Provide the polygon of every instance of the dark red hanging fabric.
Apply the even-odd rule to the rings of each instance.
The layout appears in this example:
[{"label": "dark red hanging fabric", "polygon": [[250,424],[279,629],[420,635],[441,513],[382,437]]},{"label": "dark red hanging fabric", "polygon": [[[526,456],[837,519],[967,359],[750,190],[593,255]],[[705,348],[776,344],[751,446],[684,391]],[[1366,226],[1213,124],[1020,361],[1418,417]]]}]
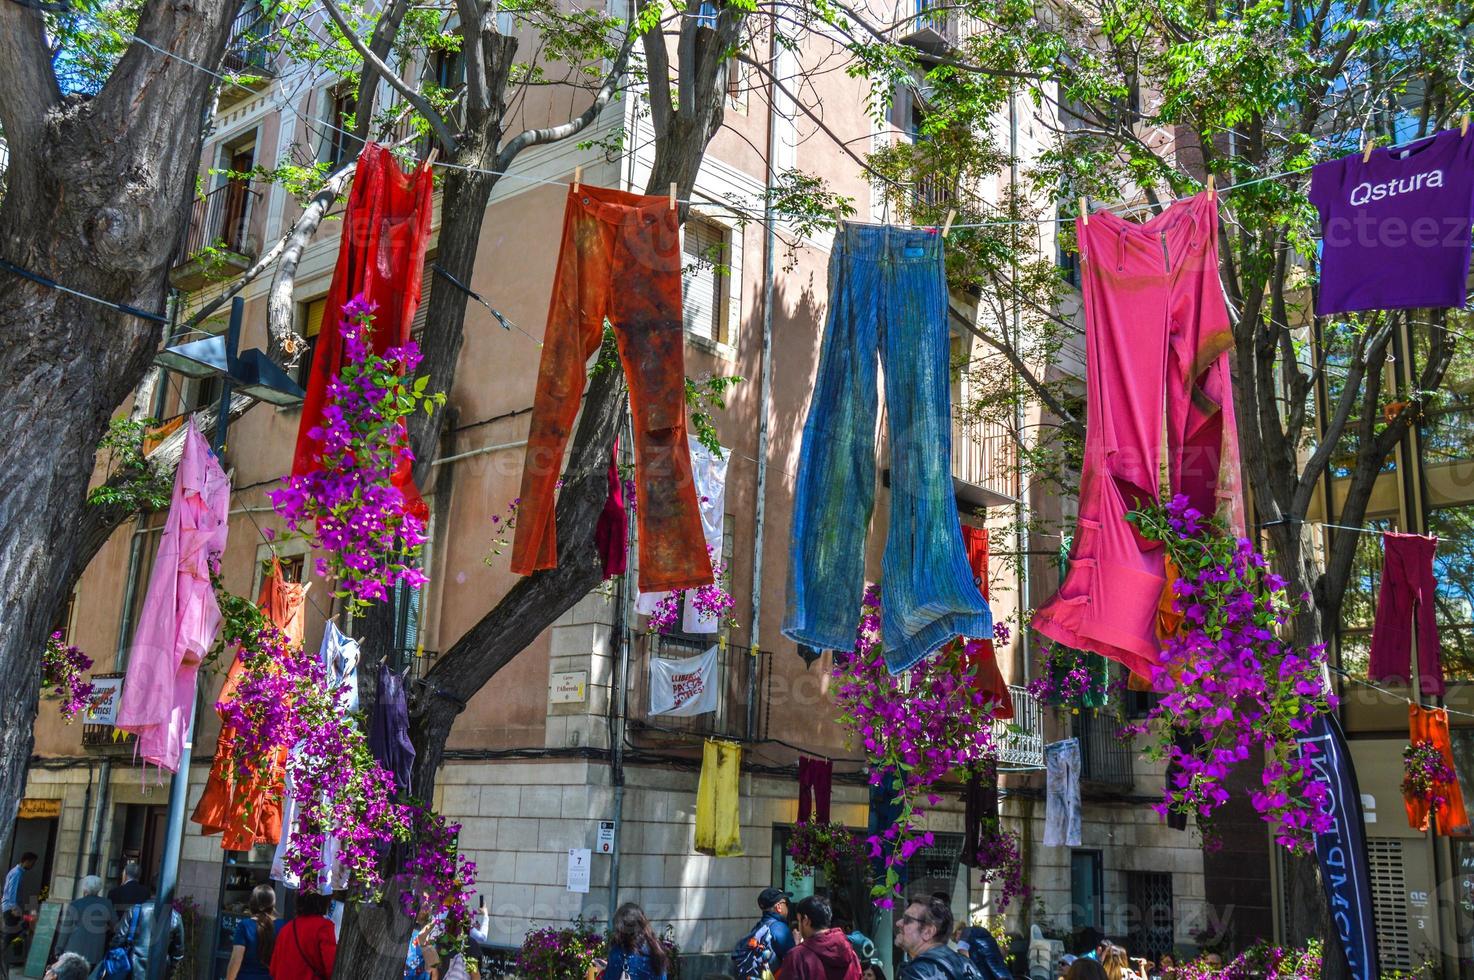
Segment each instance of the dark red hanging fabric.
[{"label": "dark red hanging fabric", "polygon": [[[407,175],[386,147],[370,143],[360,153],[348,200],[337,264],[325,303],[323,323],[308,382],[294,456],[293,475],[307,474],[320,467],[321,441],[311,434],[321,423],[329,383],[338,376],[344,361],[339,325],[342,306],[357,295],[376,305],[371,340],[376,354],[406,343],[420,301],[424,262],[432,219],[433,172],[426,165]],[[412,482],[412,463],[406,459],[395,471],[391,480],[404,496],[407,508],[424,520],[429,510]]]},{"label": "dark red hanging fabric", "polygon": [[831,806],[833,761],[826,759],[818,759],[801,756],[798,763],[799,793],[798,823],[808,823],[811,816],[820,824],[828,824],[831,819]]},{"label": "dark red hanging fabric", "polygon": [[[972,675],[975,689],[994,698],[997,705],[993,716],[1002,719],[1014,718],[1012,699],[998,665],[992,639],[988,636],[967,641],[962,661]],[[985,600],[989,598],[989,531],[985,528],[963,525],[962,530],[964,543],[969,563],[980,592]]]},{"label": "dark red hanging fabric", "polygon": [[628,525],[626,507],[623,497],[623,488],[617,465],[619,440],[616,436],[607,473],[608,485],[608,496],[596,527],[596,545],[602,560],[604,580],[623,574],[627,571],[628,540]]}]

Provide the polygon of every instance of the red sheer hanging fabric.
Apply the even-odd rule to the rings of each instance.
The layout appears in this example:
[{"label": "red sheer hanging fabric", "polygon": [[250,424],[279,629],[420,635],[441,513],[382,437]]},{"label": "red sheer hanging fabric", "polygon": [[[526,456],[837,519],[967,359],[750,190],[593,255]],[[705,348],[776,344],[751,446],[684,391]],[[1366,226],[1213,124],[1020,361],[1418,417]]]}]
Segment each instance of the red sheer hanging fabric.
[{"label": "red sheer hanging fabric", "polygon": [[[292,473],[298,476],[320,468],[321,441],[311,431],[320,425],[329,383],[339,375],[343,362],[342,338],[338,329],[342,306],[357,295],[376,305],[372,330],[372,346],[377,354],[406,343],[421,296],[424,261],[432,219],[433,173],[428,165],[406,175],[387,148],[370,143],[362,150],[352,182],[337,263],[325,305],[324,321],[313,360],[298,434]],[[391,480],[404,496],[407,508],[423,520],[429,512],[412,481],[411,461],[405,460],[396,470]]]},{"label": "red sheer hanging fabric", "polygon": [[[994,718],[1009,719],[1014,717],[1012,699],[998,665],[992,639],[984,637],[967,640],[962,662],[972,676],[975,689],[993,699],[996,705]],[[988,529],[964,525],[962,531],[969,563],[983,598],[989,600],[989,534]]]}]

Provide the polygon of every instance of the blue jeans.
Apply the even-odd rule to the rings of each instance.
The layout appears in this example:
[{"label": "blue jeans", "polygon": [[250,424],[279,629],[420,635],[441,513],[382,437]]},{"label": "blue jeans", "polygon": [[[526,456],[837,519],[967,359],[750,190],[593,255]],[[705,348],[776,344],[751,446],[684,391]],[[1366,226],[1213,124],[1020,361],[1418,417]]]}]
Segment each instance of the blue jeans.
[{"label": "blue jeans", "polygon": [[941,239],[934,231],[845,224],[836,235],[829,271],[829,308],[813,395],[805,427],[797,479],[784,634],[799,643],[833,651],[852,649],[865,581],[865,546],[875,495],[876,351],[884,366],[890,457],[890,510],[881,581],[883,651],[888,668],[898,674],[957,636],[990,637],[993,619],[967,562],[952,484],[949,344],[946,289]]}]

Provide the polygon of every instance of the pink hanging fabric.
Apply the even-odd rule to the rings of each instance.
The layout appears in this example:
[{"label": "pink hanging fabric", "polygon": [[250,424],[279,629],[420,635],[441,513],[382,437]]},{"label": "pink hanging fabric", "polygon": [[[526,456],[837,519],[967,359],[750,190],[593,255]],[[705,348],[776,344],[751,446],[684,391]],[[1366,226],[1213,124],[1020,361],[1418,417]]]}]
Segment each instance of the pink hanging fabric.
[{"label": "pink hanging fabric", "polygon": [[138,735],[138,756],[170,772],[176,771],[194,707],[198,667],[219,629],[221,617],[209,576],[225,547],[230,491],[228,479],[197,429],[191,423],[186,432],[183,454],[176,473],[172,499],[128,661],[116,728]]}]

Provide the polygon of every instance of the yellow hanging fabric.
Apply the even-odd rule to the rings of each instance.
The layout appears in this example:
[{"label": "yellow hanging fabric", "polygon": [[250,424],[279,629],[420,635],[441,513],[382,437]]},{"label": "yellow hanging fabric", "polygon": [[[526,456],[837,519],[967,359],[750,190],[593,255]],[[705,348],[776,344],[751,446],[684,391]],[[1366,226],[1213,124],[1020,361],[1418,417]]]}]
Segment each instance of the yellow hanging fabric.
[{"label": "yellow hanging fabric", "polygon": [[739,788],[741,748],[738,744],[707,739],[704,744],[702,769],[697,790],[695,851],[719,857],[741,856],[743,852],[740,835]]}]

